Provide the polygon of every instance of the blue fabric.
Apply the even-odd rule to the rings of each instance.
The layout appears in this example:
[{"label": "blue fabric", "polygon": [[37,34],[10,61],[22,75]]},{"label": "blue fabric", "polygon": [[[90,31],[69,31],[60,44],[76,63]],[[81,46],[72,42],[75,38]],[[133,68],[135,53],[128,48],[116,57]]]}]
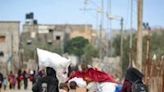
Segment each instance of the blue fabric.
[{"label": "blue fabric", "polygon": [[115,92],[121,92],[122,88],[122,85],[117,85],[116,88]]}]

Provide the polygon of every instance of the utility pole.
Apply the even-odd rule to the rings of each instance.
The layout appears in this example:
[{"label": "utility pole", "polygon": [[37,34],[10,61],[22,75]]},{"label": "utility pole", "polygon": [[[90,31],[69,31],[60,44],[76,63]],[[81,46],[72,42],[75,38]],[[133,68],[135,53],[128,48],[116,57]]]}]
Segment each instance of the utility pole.
[{"label": "utility pole", "polygon": [[132,66],[132,40],[134,38],[132,37],[133,33],[132,30],[133,32],[133,0],[131,0],[131,9],[130,22],[130,30],[131,28],[130,33],[129,47],[130,52],[129,53],[129,61],[130,63],[128,64],[131,64],[130,66]]},{"label": "utility pole", "polygon": [[138,28],[137,33],[137,51],[136,64],[137,69],[139,69],[142,73],[142,30],[143,16],[143,0],[138,0],[138,21],[137,30]]},{"label": "utility pole", "polygon": [[[113,34],[112,27],[112,20],[110,20],[109,23],[110,29],[109,27],[110,31],[110,37],[111,35],[110,40],[110,57],[114,56],[113,55],[113,48],[112,44],[113,46],[112,34]],[[112,0],[109,0],[109,14],[112,14]]]},{"label": "utility pole", "polygon": [[130,41],[129,44],[130,42],[129,47],[131,50],[132,46],[132,36],[133,24],[133,0],[131,0],[131,9],[130,22],[130,26],[131,30],[130,35]]},{"label": "utility pole", "polygon": [[103,27],[104,19],[104,0],[101,0],[101,9],[102,13],[101,14],[100,25],[100,29],[99,33],[100,31],[99,36],[99,47],[100,53],[99,54],[100,62],[102,62],[103,56],[103,50],[102,43],[103,45],[102,38]]},{"label": "utility pole", "polygon": [[123,56],[123,18],[121,16],[120,24],[121,28],[120,33],[120,59],[123,64],[123,58],[122,60]]},{"label": "utility pole", "polygon": [[[111,35],[112,31],[111,33],[111,20],[107,20],[107,24],[106,22],[107,26],[107,33],[109,33],[108,36],[110,33],[110,40],[109,37],[106,37],[108,42],[107,43],[106,55],[108,56],[112,56],[110,52],[111,52],[111,41],[112,43],[111,38],[112,38]],[[107,7],[107,11],[106,9],[107,13],[108,14],[112,14],[111,11],[111,0],[107,0],[107,6],[106,4]],[[109,43],[110,41],[110,45]]]},{"label": "utility pole", "polygon": [[[100,24],[97,23],[97,25],[99,29],[98,37],[98,41],[99,55],[99,60],[102,61],[103,59],[104,52],[103,49],[103,44],[104,44],[102,40],[104,40],[102,38],[103,34],[102,36],[103,28],[104,23],[103,25],[104,21],[104,0],[101,0],[101,6],[100,10],[96,10],[97,12],[97,22],[100,21]],[[86,7],[86,3],[87,4],[89,0],[85,0],[85,2],[84,3]],[[92,9],[88,9],[85,8],[83,9],[84,11],[89,10],[94,10]],[[100,13],[100,17],[101,16],[99,21],[98,19],[98,13]],[[92,4],[96,5],[96,7],[100,7],[98,6],[91,0]]]}]

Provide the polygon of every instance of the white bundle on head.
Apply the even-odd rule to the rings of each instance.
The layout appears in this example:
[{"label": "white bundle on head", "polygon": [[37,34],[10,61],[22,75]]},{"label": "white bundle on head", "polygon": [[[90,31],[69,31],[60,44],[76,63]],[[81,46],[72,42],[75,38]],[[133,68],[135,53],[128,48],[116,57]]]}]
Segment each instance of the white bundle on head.
[{"label": "white bundle on head", "polygon": [[56,53],[51,52],[37,48],[38,62],[39,62],[38,65],[39,63],[39,68],[51,67],[55,69],[56,71],[61,68],[66,68],[70,63],[70,59],[65,59],[67,58],[63,57]]}]

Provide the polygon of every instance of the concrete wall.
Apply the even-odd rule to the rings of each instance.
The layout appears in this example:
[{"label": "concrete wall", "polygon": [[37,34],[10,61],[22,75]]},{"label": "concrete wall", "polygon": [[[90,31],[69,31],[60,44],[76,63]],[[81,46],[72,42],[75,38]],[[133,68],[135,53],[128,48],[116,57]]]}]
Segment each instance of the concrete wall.
[{"label": "concrete wall", "polygon": [[[5,37],[3,42],[2,40],[0,43],[0,52],[1,50],[4,54],[5,55],[0,57],[0,62],[4,64],[8,65],[10,64],[6,62],[11,62],[11,67],[7,67],[11,70],[16,68],[14,67],[19,67],[19,58],[18,56],[19,52],[18,54],[19,50],[19,32],[20,22],[18,21],[0,21],[0,36],[4,36]],[[0,70],[4,71],[4,66],[3,69]],[[10,57],[13,56],[13,58]]]}]

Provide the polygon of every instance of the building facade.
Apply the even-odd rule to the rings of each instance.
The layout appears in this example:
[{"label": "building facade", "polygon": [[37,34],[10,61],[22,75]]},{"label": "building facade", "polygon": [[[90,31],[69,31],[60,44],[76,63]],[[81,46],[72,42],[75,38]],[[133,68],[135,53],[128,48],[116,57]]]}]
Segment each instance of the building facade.
[{"label": "building facade", "polygon": [[14,69],[14,70],[19,67],[19,38],[20,22],[18,21],[0,21],[0,54],[1,52],[0,57],[0,71],[6,73],[9,71]]},{"label": "building facade", "polygon": [[[91,25],[85,25],[81,24],[77,25],[73,24],[39,24],[29,23],[30,22],[23,24],[23,31],[21,35],[21,46],[23,50],[24,48],[23,53],[22,60],[25,62],[30,62],[31,60],[32,58],[34,61],[34,64],[32,65],[37,64],[36,60],[37,61],[35,57],[36,57],[35,52],[34,52],[36,48],[39,48],[51,51],[54,51],[60,54],[63,54],[64,52],[64,48],[65,44],[68,40],[73,38],[76,37],[81,36],[87,39],[93,44],[96,42],[96,32],[93,30]],[[28,57],[27,55],[28,53],[32,53],[34,54],[29,54],[33,56],[30,56]],[[29,59],[30,57],[31,59]]]}]

